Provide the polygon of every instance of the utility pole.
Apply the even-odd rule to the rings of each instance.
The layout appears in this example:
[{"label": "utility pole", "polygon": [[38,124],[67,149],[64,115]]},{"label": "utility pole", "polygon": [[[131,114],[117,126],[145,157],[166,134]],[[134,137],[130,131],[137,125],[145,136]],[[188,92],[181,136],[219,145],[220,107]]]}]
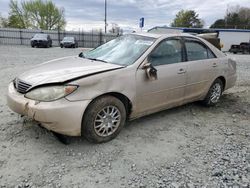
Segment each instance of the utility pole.
[{"label": "utility pole", "polygon": [[105,26],[105,33],[107,33],[107,0],[105,0],[105,20],[104,18]]},{"label": "utility pole", "polygon": [[228,27],[228,23],[229,9],[229,4],[227,4],[226,16],[225,21],[225,26],[227,30]]}]

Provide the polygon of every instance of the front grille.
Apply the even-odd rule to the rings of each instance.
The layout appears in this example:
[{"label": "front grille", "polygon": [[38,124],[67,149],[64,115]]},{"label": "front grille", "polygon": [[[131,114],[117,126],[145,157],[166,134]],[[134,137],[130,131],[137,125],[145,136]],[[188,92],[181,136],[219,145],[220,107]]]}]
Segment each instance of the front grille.
[{"label": "front grille", "polygon": [[43,43],[45,41],[41,40],[34,40],[34,43]]},{"label": "front grille", "polygon": [[19,93],[25,94],[29,88],[31,88],[32,85],[29,84],[25,82],[18,79],[16,79],[14,84],[16,89]]}]

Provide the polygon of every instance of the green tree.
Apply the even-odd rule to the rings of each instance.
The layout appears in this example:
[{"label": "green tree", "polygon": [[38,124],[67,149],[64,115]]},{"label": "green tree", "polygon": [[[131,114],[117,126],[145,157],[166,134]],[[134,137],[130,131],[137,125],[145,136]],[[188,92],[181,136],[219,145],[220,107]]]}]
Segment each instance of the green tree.
[{"label": "green tree", "polygon": [[225,16],[224,19],[220,19],[215,21],[214,24],[212,24],[210,28],[215,28],[240,29],[250,29],[250,8],[244,7],[234,6],[236,7],[232,7],[228,8]]},{"label": "green tree", "polygon": [[64,28],[66,24],[64,13],[64,9],[60,9],[56,7],[56,6],[53,2],[49,1],[35,0],[28,1],[24,1],[19,5],[17,1],[11,0],[10,2],[9,23],[9,27],[22,28],[33,28],[46,30],[63,29],[65,29]]},{"label": "green tree", "polygon": [[19,6],[17,1],[11,0],[9,6],[10,8],[8,20],[8,26],[10,27],[23,29],[25,28],[29,28],[30,26],[29,21],[30,23],[30,19],[27,12],[21,7]]},{"label": "green tree", "polygon": [[226,23],[224,19],[219,19],[215,21],[214,24],[211,25],[210,28],[225,28]]},{"label": "green tree", "polygon": [[193,10],[182,10],[177,13],[175,18],[172,24],[170,25],[173,27],[180,27],[197,28],[202,28],[204,26],[204,22],[200,19],[198,14]]},{"label": "green tree", "polygon": [[1,13],[0,16],[0,27],[8,27],[8,19],[5,18],[1,16]]}]

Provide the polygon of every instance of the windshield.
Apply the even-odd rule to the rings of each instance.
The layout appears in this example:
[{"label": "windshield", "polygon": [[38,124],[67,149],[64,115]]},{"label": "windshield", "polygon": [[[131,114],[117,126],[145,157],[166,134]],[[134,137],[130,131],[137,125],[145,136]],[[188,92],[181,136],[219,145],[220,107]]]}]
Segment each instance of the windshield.
[{"label": "windshield", "polygon": [[45,34],[35,34],[33,38],[46,39],[47,39],[47,35]]},{"label": "windshield", "polygon": [[63,41],[73,42],[74,40],[74,38],[72,37],[65,37],[64,36]]},{"label": "windshield", "polygon": [[131,65],[152,45],[155,39],[154,38],[136,35],[125,35],[115,39],[96,48],[90,51],[84,52],[83,54],[84,58],[87,58],[91,59],[98,60],[114,64],[117,64],[125,66]]}]

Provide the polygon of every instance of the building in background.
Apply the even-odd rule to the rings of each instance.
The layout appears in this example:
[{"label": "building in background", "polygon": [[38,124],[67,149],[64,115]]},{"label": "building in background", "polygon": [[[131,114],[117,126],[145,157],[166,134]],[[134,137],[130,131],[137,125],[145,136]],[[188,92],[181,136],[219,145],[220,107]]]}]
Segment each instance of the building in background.
[{"label": "building in background", "polygon": [[221,42],[223,45],[222,51],[229,51],[230,47],[234,44],[238,44],[238,45],[243,42],[250,42],[250,30],[236,29],[213,29],[193,28],[178,28],[163,26],[157,26],[153,28],[148,30],[148,32],[161,34],[168,33],[174,34],[175,33],[193,33],[197,34],[208,33],[218,33],[218,37],[220,38]]}]

